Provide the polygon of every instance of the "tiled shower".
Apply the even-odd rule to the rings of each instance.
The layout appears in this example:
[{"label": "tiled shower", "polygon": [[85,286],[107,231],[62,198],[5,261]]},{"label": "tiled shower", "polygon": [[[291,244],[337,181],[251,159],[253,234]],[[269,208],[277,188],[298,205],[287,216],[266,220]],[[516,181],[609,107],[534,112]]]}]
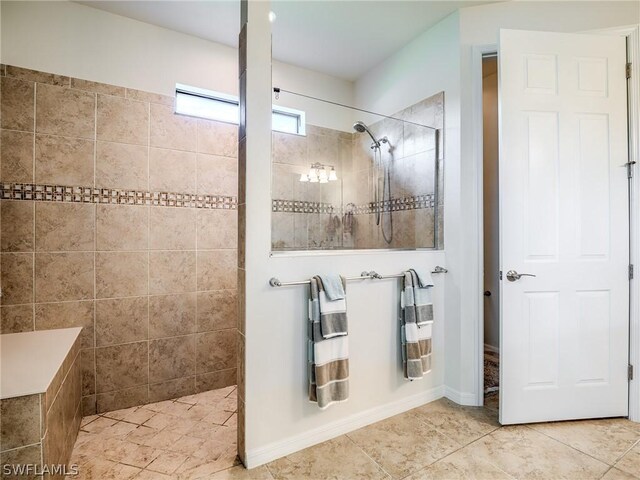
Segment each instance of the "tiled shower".
[{"label": "tiled shower", "polygon": [[[444,198],[443,162],[445,157],[443,146],[444,93],[439,93],[390,116],[383,116],[346,107],[333,107],[338,115],[345,116],[343,109],[354,122],[364,118],[375,139],[385,138],[379,149],[379,161],[385,166],[376,170],[376,151],[368,134],[344,128],[331,129],[307,123],[305,135],[274,132],[272,140],[272,250],[276,252],[303,250],[378,249],[442,249],[444,242],[443,218]],[[323,165],[328,176],[325,180],[309,181],[317,164]],[[379,198],[375,201],[376,181],[378,185]],[[328,175],[332,170],[336,173],[333,182]]]},{"label": "tiled shower", "polygon": [[1,334],[81,326],[82,414],[89,415],[182,396],[236,384],[237,125],[174,115],[172,97],[5,65],[0,67],[1,83],[1,270]]}]

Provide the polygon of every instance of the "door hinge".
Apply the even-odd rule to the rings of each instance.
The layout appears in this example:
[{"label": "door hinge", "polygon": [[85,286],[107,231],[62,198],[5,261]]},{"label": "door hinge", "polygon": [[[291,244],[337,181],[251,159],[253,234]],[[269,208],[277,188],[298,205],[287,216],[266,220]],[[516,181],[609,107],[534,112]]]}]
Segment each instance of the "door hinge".
[{"label": "door hinge", "polygon": [[635,265],[631,264],[629,266],[629,280],[635,279],[634,278],[634,266]]},{"label": "door hinge", "polygon": [[502,280],[503,278],[503,273],[501,269],[499,272],[499,280]]},{"label": "door hinge", "polygon": [[627,173],[628,179],[634,178],[633,177],[633,168],[636,163],[635,161],[630,161],[625,164],[627,168]]},{"label": "door hinge", "polygon": [[628,379],[629,381],[633,380],[633,374],[634,372],[633,365],[628,364]]},{"label": "door hinge", "polygon": [[630,61],[629,63],[626,64],[626,78],[629,79],[631,78],[632,65]]}]

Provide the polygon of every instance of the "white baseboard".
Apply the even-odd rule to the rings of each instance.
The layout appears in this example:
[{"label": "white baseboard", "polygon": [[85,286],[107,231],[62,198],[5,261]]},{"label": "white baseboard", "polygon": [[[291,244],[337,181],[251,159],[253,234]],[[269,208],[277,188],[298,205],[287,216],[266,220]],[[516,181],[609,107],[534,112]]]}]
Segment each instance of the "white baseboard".
[{"label": "white baseboard", "polygon": [[246,458],[246,468],[253,468],[317,444],[404,412],[443,397],[445,393],[445,387],[442,385],[397,401],[376,407],[329,424],[302,433],[283,440],[266,445],[262,447],[247,451]]},{"label": "white baseboard", "polygon": [[499,354],[499,347],[496,347],[485,343],[484,346],[484,350]]},{"label": "white baseboard", "polygon": [[473,393],[464,392],[460,392],[450,387],[445,386],[445,391],[444,396],[450,400],[460,405],[469,406],[478,406],[477,401],[477,395]]}]

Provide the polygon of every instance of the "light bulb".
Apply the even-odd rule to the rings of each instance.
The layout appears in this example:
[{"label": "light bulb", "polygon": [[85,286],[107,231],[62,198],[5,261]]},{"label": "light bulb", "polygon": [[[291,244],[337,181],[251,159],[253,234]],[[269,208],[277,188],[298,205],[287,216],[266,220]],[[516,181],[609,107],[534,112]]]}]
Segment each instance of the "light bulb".
[{"label": "light bulb", "polygon": [[337,179],[337,175],[335,169],[332,167],[329,173],[328,181],[336,181]]},{"label": "light bulb", "polygon": [[300,176],[299,181],[302,182],[309,182],[309,178],[306,173],[302,173]]},{"label": "light bulb", "polygon": [[312,177],[310,174],[309,179],[309,181],[312,183],[318,183],[319,180],[317,175],[314,174]]},{"label": "light bulb", "polygon": [[272,11],[270,11],[268,15],[268,16],[270,23],[274,23],[277,17],[275,13]]}]

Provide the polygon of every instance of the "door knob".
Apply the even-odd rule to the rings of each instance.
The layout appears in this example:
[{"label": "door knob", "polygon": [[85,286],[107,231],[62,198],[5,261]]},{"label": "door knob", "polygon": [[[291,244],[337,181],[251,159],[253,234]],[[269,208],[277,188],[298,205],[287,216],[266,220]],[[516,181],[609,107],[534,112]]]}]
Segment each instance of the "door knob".
[{"label": "door knob", "polygon": [[518,280],[524,276],[535,277],[537,276],[533,274],[523,273],[521,274],[514,270],[509,270],[506,275],[507,279],[511,282],[514,282]]}]

